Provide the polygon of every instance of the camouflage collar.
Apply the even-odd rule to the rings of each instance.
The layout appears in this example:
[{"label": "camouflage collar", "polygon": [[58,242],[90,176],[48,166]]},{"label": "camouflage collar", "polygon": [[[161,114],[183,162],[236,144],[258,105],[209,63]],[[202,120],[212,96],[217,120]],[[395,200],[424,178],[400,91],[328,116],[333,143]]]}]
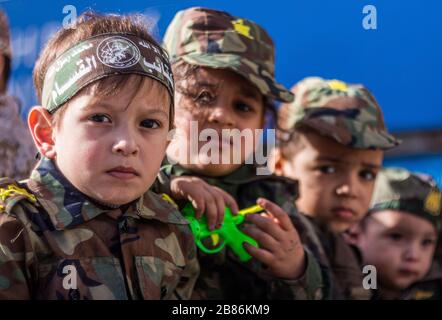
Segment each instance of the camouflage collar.
[{"label": "camouflage collar", "polygon": [[[38,166],[32,173],[30,178],[27,183],[32,192],[37,196],[38,201],[48,214],[55,229],[60,230],[71,228],[84,223],[102,214],[116,209],[99,205],[75,188],[59,171],[51,160],[47,158],[43,158]],[[156,219],[168,223],[187,224],[172,207],[162,201],[158,200],[160,197],[148,191],[131,205],[134,210],[127,209],[126,214],[135,218]]]}]

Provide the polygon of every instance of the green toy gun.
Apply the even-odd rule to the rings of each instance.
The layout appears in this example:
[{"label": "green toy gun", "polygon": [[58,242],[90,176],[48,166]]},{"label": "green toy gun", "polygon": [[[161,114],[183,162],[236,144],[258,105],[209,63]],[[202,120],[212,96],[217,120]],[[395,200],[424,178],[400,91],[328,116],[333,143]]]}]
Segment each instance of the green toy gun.
[{"label": "green toy gun", "polygon": [[[258,247],[258,243],[252,238],[246,235],[239,230],[237,226],[243,222],[246,214],[258,213],[263,211],[263,208],[258,205],[253,206],[239,211],[237,215],[233,215],[228,207],[225,208],[225,215],[223,224],[221,228],[210,231],[207,224],[206,215],[199,219],[195,218],[195,211],[191,203],[189,203],[182,209],[183,216],[188,220],[197,245],[204,253],[212,254],[220,252],[226,245],[234,252],[241,262],[246,262],[252,258],[243,247],[243,243],[247,243],[255,247]],[[209,237],[210,237],[215,248],[207,248],[203,242]],[[223,241],[217,246],[216,246],[219,242],[220,237]]]}]

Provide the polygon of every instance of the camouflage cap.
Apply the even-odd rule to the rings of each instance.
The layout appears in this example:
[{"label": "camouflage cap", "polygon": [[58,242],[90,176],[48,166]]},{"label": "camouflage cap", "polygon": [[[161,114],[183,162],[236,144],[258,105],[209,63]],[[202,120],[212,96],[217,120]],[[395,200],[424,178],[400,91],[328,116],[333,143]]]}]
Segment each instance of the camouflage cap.
[{"label": "camouflage cap", "polygon": [[225,68],[230,69],[252,82],[260,91],[263,95],[280,101],[289,102],[293,101],[293,94],[281,84],[277,83],[274,76],[275,70],[274,44],[268,33],[255,22],[242,18],[235,17],[225,12],[197,7],[193,7],[177,13],[169,26],[164,37],[164,45],[169,54],[172,64],[181,60],[191,64],[214,68]]},{"label": "camouflage cap", "polygon": [[0,54],[2,54],[11,59],[12,53],[10,39],[10,34],[9,29],[8,20],[5,13],[4,12],[0,10]]},{"label": "camouflage cap", "polygon": [[382,210],[393,209],[411,213],[428,220],[438,228],[440,228],[442,205],[442,195],[441,191],[431,177],[423,174],[413,173],[401,168],[384,168],[379,173],[376,180],[375,189],[373,194],[370,212],[374,212]]},{"label": "camouflage cap", "polygon": [[320,133],[331,138],[348,147],[362,149],[388,149],[396,146],[401,142],[388,133],[384,121],[381,109],[374,97],[364,86],[357,84],[347,84],[338,80],[328,80],[317,77],[308,77],[297,83],[291,91],[296,95],[293,103],[281,106],[282,110],[285,114],[280,117],[281,127],[290,130],[302,126],[307,126]]}]

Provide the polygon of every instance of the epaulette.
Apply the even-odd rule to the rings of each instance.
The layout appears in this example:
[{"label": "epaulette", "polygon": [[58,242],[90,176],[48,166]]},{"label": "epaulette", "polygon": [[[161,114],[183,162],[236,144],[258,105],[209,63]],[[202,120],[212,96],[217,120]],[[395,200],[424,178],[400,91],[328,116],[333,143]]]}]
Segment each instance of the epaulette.
[{"label": "epaulette", "polygon": [[9,213],[14,206],[20,201],[25,199],[33,203],[37,202],[35,195],[29,193],[26,189],[19,187],[19,183],[12,179],[8,178],[0,178],[0,213],[4,212]]}]

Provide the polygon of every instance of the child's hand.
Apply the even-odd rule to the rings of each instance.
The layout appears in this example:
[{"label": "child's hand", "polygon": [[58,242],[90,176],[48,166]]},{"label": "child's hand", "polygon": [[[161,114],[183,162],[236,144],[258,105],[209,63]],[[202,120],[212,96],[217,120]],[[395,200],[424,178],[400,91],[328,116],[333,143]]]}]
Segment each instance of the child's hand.
[{"label": "child's hand", "polygon": [[256,203],[265,209],[266,213],[262,215],[252,214],[246,216],[246,221],[253,223],[244,227],[244,232],[256,240],[259,244],[259,249],[245,243],[245,247],[249,254],[267,266],[274,277],[289,279],[296,279],[300,277],[304,271],[305,267],[305,253],[298,233],[291,221],[287,213],[281,208],[269,200],[259,198]]},{"label": "child's hand", "polygon": [[238,207],[234,198],[220,188],[210,185],[201,179],[196,177],[187,176],[171,177],[171,187],[172,197],[176,199],[182,199],[190,201],[195,209],[196,216],[199,220],[203,213],[206,213],[208,226],[210,230],[221,227],[224,220],[224,214],[225,206],[228,206],[231,210],[232,214],[236,214],[238,211]]}]

